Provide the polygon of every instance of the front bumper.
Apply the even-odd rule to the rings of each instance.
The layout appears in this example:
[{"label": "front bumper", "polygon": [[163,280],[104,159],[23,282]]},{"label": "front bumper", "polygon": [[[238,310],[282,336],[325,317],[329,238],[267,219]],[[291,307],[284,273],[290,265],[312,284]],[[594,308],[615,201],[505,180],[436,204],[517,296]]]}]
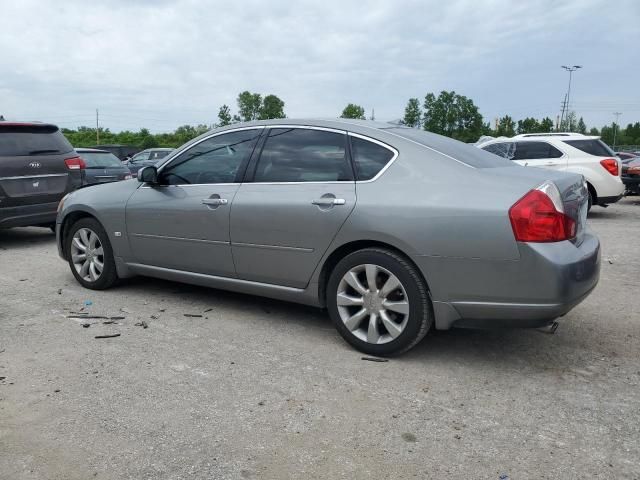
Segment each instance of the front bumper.
[{"label": "front bumper", "polygon": [[55,222],[56,218],[58,202],[0,208],[0,228],[6,228],[41,225],[50,224]]},{"label": "front bumper", "polygon": [[418,256],[413,258],[425,275],[432,295],[436,325],[437,329],[447,329],[453,326],[470,327],[536,327],[545,325],[564,315],[585,299],[598,283],[600,268],[600,248],[599,239],[587,231],[579,245],[568,241],[552,243],[519,243],[520,260],[489,260],[462,258]]}]

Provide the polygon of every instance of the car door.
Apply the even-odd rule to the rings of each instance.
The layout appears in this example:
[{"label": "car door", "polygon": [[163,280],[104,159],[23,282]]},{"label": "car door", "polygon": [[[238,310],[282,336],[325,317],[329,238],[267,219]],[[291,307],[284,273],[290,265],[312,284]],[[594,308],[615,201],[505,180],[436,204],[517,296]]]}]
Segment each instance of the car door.
[{"label": "car door", "polygon": [[238,278],[299,288],[304,288],[329,245],[353,209],[356,201],[354,175],[348,155],[346,135],[343,131],[305,127],[270,128],[259,157],[253,161],[249,168],[248,180],[241,185],[235,197],[231,210],[231,235],[233,255]]},{"label": "car door", "polygon": [[229,212],[241,178],[262,130],[261,128],[243,128],[210,136],[193,145],[162,167],[158,173],[158,185],[143,184],[129,199],[126,209],[127,233],[134,261],[143,264],[212,275],[231,277],[236,276],[231,252],[229,232]]},{"label": "car door", "polygon": [[564,169],[567,165],[567,157],[558,149],[549,143],[544,141],[519,141],[515,143],[515,149],[512,159],[525,166],[538,167],[556,169]]}]

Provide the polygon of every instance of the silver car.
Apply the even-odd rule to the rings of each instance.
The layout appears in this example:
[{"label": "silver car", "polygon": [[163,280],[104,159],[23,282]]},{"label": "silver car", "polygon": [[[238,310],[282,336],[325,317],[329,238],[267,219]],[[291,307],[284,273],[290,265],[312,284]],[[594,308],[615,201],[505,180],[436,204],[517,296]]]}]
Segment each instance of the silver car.
[{"label": "silver car", "polygon": [[91,289],[106,289],[122,278],[144,275],[253,294],[327,308],[337,329],[347,342],[364,352],[380,356],[402,353],[415,345],[432,329],[501,325],[531,327],[547,325],[579,304],[598,283],[601,246],[586,224],[588,194],[584,179],[579,175],[522,167],[466,144],[423,131],[381,123],[348,120],[314,121],[285,119],[235,125],[210,131],[173,152],[162,165],[141,168],[137,179],[71,192],[60,204],[56,230],[59,252],[80,284]]}]

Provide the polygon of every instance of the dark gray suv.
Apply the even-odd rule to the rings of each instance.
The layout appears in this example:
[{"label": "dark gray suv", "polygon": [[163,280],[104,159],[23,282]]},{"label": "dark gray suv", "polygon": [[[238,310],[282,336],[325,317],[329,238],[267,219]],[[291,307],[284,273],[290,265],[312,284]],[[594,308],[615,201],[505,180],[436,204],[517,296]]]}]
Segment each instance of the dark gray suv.
[{"label": "dark gray suv", "polygon": [[85,163],[77,154],[57,126],[43,123],[17,123],[0,121],[0,228],[27,226],[43,226],[54,227],[58,203],[63,196],[82,185],[81,171]]}]

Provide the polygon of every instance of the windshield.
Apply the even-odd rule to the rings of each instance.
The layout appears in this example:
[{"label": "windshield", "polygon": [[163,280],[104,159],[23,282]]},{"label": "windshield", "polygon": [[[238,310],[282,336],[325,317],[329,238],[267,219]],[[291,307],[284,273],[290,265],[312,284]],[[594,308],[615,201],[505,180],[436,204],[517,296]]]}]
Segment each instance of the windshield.
[{"label": "windshield", "polygon": [[82,159],[85,161],[87,168],[105,168],[118,167],[122,166],[121,162],[116,156],[111,153],[107,152],[78,152]]}]

